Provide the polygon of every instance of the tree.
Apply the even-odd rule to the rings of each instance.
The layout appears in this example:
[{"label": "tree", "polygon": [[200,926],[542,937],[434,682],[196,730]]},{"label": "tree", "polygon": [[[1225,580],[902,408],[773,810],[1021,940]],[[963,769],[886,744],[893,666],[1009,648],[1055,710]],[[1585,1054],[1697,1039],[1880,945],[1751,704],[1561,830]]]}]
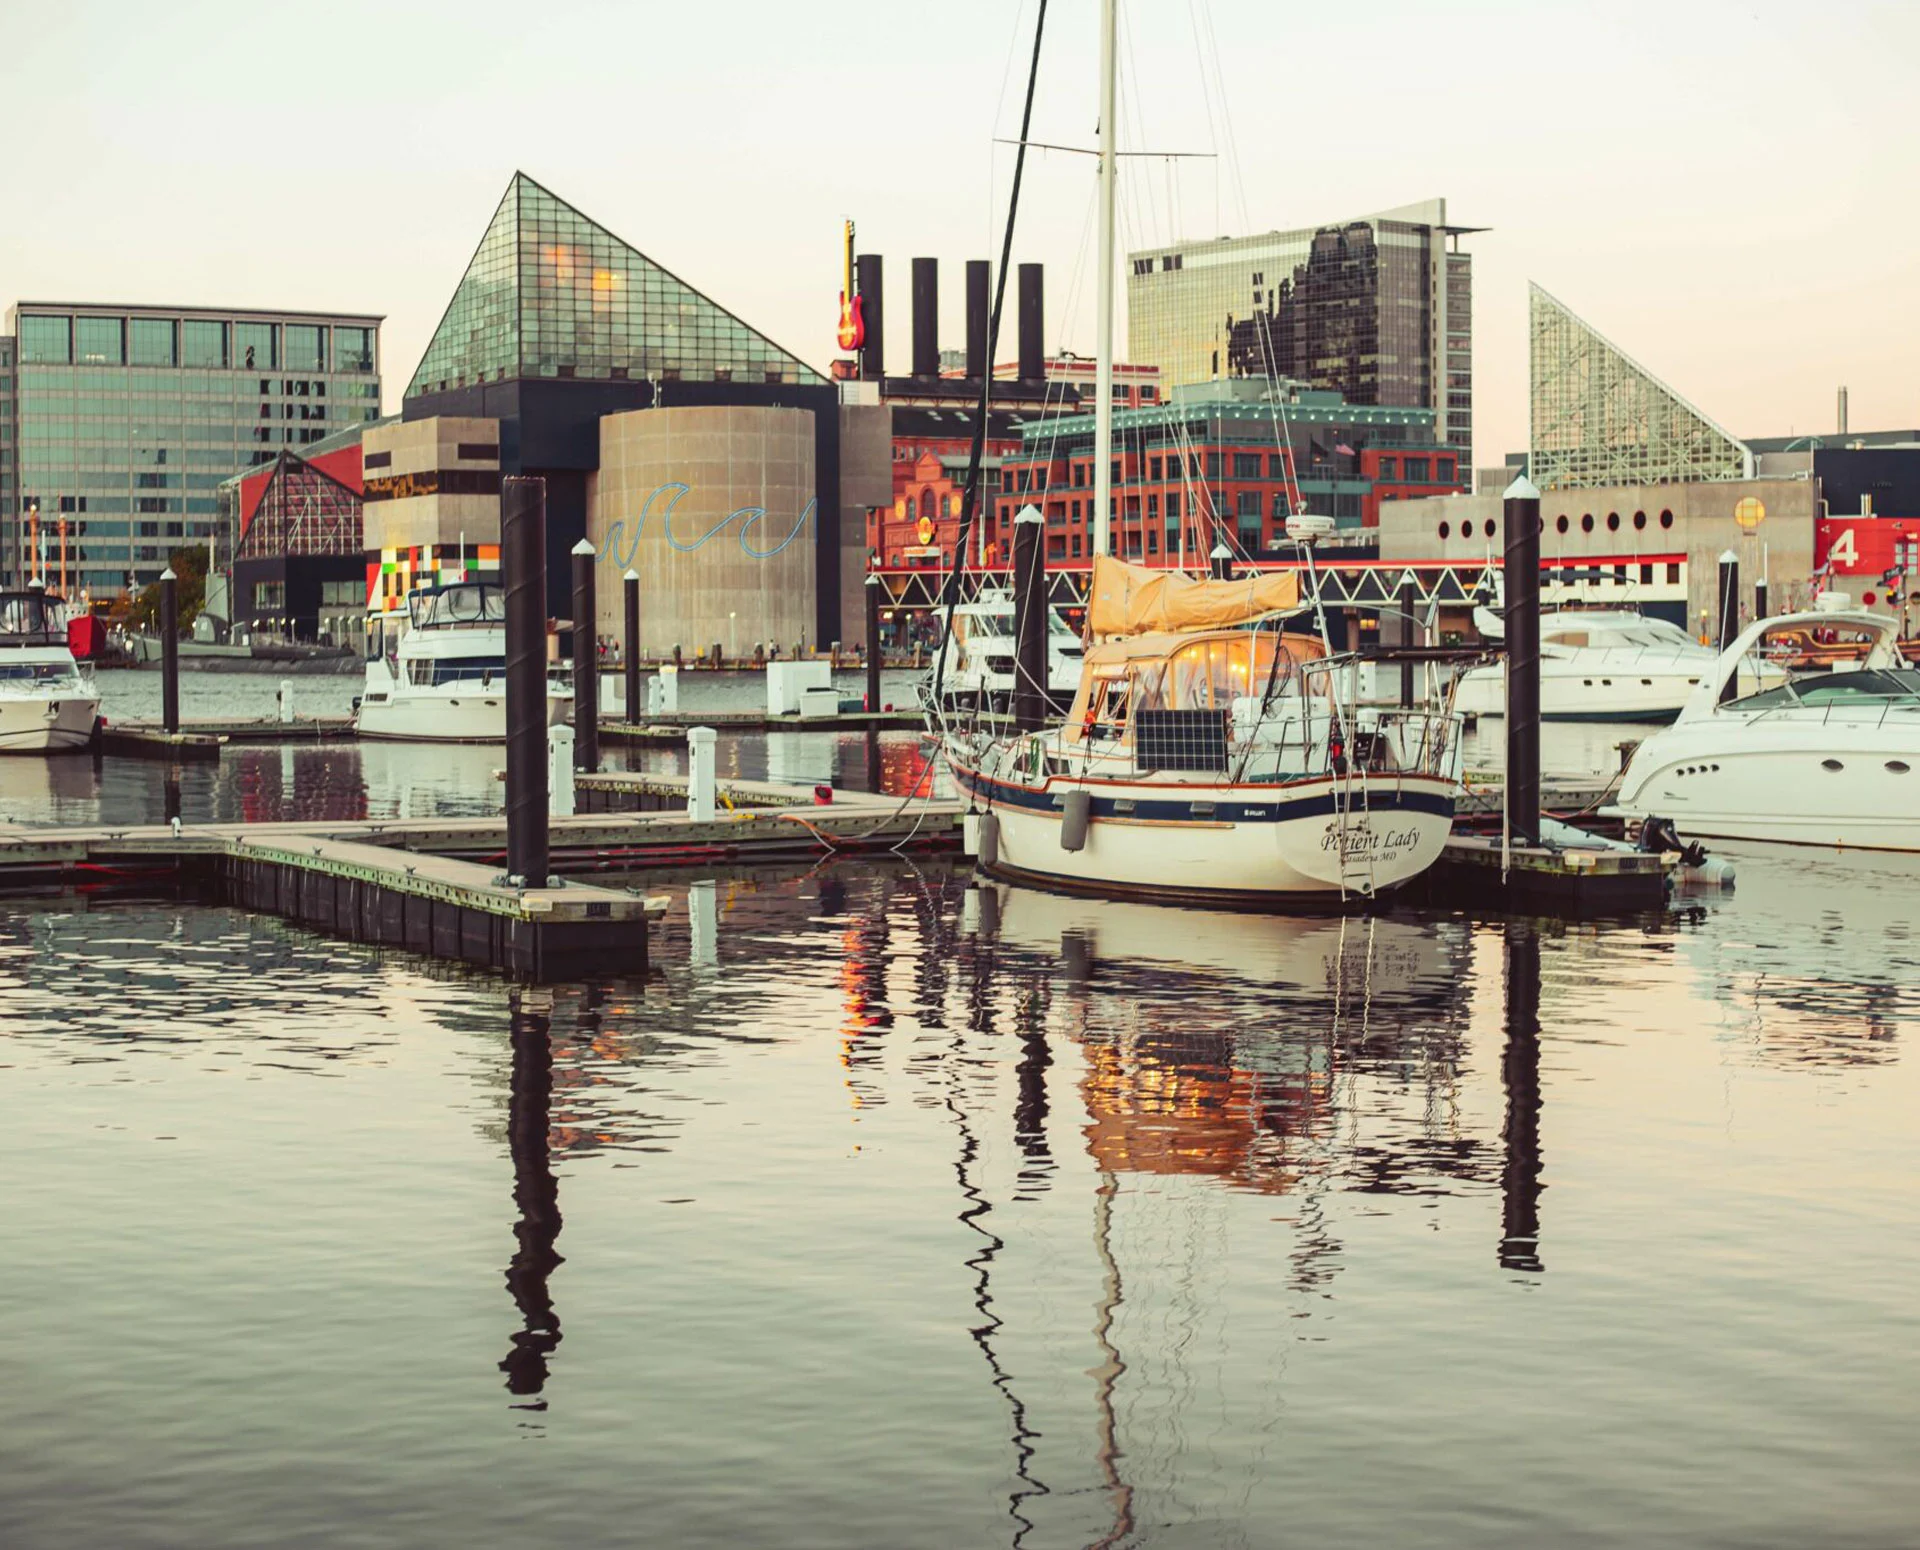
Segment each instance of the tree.
[{"label": "tree", "polygon": [[[204,547],[194,546],[173,550],[168,561],[176,577],[176,600],[179,626],[183,630],[189,628],[204,606],[206,587],[206,552]],[[162,586],[156,581],[142,590],[132,604],[129,617],[133,628],[152,631],[158,629]]]}]

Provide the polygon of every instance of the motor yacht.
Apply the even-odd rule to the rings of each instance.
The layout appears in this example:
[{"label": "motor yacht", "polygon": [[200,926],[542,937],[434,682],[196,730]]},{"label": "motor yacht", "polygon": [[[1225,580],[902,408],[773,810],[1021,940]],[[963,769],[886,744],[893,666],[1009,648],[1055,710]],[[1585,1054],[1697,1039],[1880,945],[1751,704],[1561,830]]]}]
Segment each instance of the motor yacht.
[{"label": "motor yacht", "polygon": [[91,745],[101,700],[90,667],[76,662],[68,643],[65,600],[35,582],[25,590],[0,593],[0,752],[40,754],[83,749]]},{"label": "motor yacht", "polygon": [[[951,633],[942,643],[933,666],[920,685],[921,703],[929,703],[938,684],[941,710],[975,709],[1003,713],[1011,708],[1015,682],[1015,610],[1011,592],[1004,588],[985,588],[973,602],[954,605]],[[1051,710],[1062,712],[1072,700],[1079,683],[1082,646],[1079,636],[1054,608],[1047,609],[1047,696]]]},{"label": "motor yacht", "polygon": [[[365,682],[355,721],[360,737],[474,743],[504,742],[506,734],[506,639],[504,590],[494,582],[462,582],[418,589],[407,596],[405,613],[370,615]],[[555,726],[565,719],[571,704],[571,689],[555,670],[547,670],[547,723]]]},{"label": "motor yacht", "polygon": [[[1717,653],[1694,640],[1679,625],[1627,610],[1549,610],[1540,620],[1540,695],[1542,719],[1645,722],[1672,721],[1714,665]],[[1459,677],[1454,704],[1464,714],[1503,717],[1507,706],[1504,664],[1472,668]],[[1785,682],[1785,670],[1756,658],[1741,663],[1741,692],[1753,692]],[[1504,633],[1499,615],[1483,607],[1474,613],[1482,634],[1497,638]]]},{"label": "motor yacht", "polygon": [[1451,826],[1458,787],[1458,717],[1438,712],[1359,706],[1357,658],[1330,655],[1323,639],[1269,627],[1298,606],[1297,574],[1288,571],[1218,583],[1099,557],[1095,560],[1088,619],[1095,642],[1084,654],[1080,681],[1066,721],[1048,731],[1002,734],[967,726],[943,731],[942,744],[958,786],[986,813],[980,863],[990,874],[1073,890],[1160,900],[1279,908],[1323,906],[1372,898],[1415,877],[1437,860]]},{"label": "motor yacht", "polygon": [[[1899,655],[1897,618],[1844,608],[1776,616],[1749,625],[1703,677],[1675,724],[1641,742],[1627,765],[1617,806],[1628,817],[1665,816],[1686,837],[1748,839],[1900,851],[1920,851],[1920,675]],[[1791,649],[1810,639],[1838,648],[1842,661],[1756,692],[1732,696],[1728,682],[1777,638]]]}]

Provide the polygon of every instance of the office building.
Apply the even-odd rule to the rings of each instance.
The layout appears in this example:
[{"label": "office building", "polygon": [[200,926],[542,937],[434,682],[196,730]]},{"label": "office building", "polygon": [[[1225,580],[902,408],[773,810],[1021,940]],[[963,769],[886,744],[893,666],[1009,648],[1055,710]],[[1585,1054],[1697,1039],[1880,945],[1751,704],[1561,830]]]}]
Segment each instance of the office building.
[{"label": "office building", "polygon": [[1427,409],[1458,467],[1472,467],[1472,258],[1458,246],[1462,236],[1481,229],[1449,224],[1443,198],[1356,219],[1250,237],[1181,243],[1131,253],[1128,280],[1128,356],[1161,367],[1167,388],[1220,378],[1253,377],[1297,380],[1312,388],[1336,392],[1352,405]]},{"label": "office building", "polygon": [[[337,313],[22,302],[7,313],[7,332],[14,340],[11,491],[0,527],[0,566],[11,580],[52,563],[64,539],[70,593],[100,598],[157,581],[173,547],[208,541],[218,527],[217,487],[238,468],[270,460],[380,414],[379,316]],[[23,547],[37,541],[40,555],[23,557]]]},{"label": "office building", "polygon": [[1535,283],[1530,286],[1530,477],[1541,490],[1747,479],[1757,472],[1751,450]]},{"label": "office building", "polygon": [[[1330,515],[1348,531],[1374,527],[1386,502],[1459,492],[1465,467],[1452,447],[1435,439],[1432,410],[1347,404],[1337,393],[1292,384],[1234,380],[1177,387],[1167,403],[1113,413],[1112,524],[1114,550],[1121,558],[1150,565],[1200,567],[1222,539],[1243,556],[1262,557],[1282,542],[1291,509]],[[1092,468],[1095,418],[1085,414],[1029,420],[1022,425],[1023,452],[1006,460],[992,537],[998,562],[1010,560],[1013,514],[1028,501],[1041,508],[1046,521],[1046,559],[1070,568],[1091,563],[1095,519]]]}]

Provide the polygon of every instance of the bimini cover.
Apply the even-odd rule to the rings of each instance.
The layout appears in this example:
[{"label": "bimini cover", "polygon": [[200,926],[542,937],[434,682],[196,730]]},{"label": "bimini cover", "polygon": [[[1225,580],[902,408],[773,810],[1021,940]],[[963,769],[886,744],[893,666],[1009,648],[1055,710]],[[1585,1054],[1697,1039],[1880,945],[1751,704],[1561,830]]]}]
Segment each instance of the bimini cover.
[{"label": "bimini cover", "polygon": [[1196,579],[1181,572],[1133,565],[1107,556],[1095,556],[1089,600],[1089,631],[1094,640],[1116,639],[1156,631],[1187,631],[1234,626],[1264,617],[1295,612],[1300,608],[1298,574],[1294,571],[1277,571],[1226,581]]}]

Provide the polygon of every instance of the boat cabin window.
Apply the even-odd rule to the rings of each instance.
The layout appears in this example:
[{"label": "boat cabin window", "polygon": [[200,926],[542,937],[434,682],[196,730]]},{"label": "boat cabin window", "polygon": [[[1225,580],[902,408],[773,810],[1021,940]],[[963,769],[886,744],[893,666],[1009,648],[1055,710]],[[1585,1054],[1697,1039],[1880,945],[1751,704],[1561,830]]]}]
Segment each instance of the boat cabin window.
[{"label": "boat cabin window", "polygon": [[407,663],[409,682],[416,685],[435,685],[459,682],[496,683],[504,684],[505,657],[476,657],[453,658],[414,658]]},{"label": "boat cabin window", "polygon": [[1276,633],[1262,633],[1197,641],[1178,649],[1168,661],[1168,694],[1166,708],[1178,710],[1202,709],[1223,710],[1230,708],[1235,699],[1264,694],[1270,682],[1284,685],[1296,672],[1296,658]]},{"label": "boat cabin window", "polygon": [[436,628],[457,625],[505,622],[504,591],[497,586],[475,583],[466,583],[415,592],[408,599],[411,620],[414,628]]},{"label": "boat cabin window", "polygon": [[43,635],[57,632],[54,610],[49,608],[47,595],[37,592],[0,595],[0,635]]},{"label": "boat cabin window", "polygon": [[1542,637],[1542,646],[1559,646],[1569,648],[1586,648],[1590,642],[1590,635],[1586,630],[1578,631],[1559,631]]},{"label": "boat cabin window", "polygon": [[46,663],[16,664],[0,664],[0,683],[53,683],[67,680],[76,676],[74,670],[61,663]]}]

